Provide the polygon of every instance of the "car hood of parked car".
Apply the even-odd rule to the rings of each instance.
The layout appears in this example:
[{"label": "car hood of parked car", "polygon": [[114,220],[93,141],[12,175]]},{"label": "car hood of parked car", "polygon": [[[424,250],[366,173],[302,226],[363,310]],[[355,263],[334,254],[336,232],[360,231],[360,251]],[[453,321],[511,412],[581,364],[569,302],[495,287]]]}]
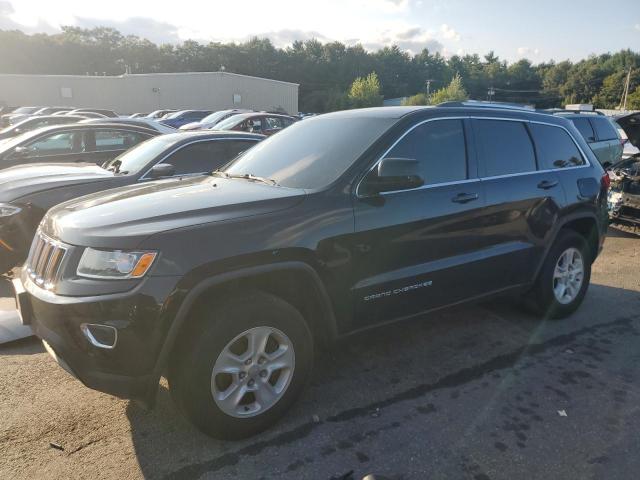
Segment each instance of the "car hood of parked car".
[{"label": "car hood of parked car", "polygon": [[78,164],[30,164],[11,167],[0,171],[0,202],[10,202],[34,193],[77,184],[83,184],[108,180],[114,177],[113,173],[98,166],[94,163]]},{"label": "car hood of parked car", "polygon": [[129,249],[138,247],[144,239],[154,234],[170,230],[269,213],[289,208],[302,201],[305,195],[305,190],[280,187],[243,179],[227,179],[220,177],[205,175],[180,179],[163,180],[128,186],[85,196],[53,207],[44,218],[41,227],[44,233],[70,244],[103,248]]}]

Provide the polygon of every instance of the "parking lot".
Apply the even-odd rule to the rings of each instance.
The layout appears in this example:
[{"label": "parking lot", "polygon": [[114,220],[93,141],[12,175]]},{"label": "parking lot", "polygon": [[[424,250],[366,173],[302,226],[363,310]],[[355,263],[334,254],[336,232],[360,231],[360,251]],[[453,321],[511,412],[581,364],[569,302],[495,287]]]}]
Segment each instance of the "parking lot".
[{"label": "parking lot", "polygon": [[[516,478],[633,478],[640,467],[638,363],[640,359],[640,237],[613,229],[594,268],[590,290],[580,311],[564,322],[544,321],[520,312],[507,300],[449,310],[426,318],[352,337],[318,356],[315,372],[303,397],[281,423],[262,435],[240,442],[218,442],[199,433],[177,413],[165,385],[161,386],[157,409],[147,414],[134,404],[87,389],[54,364],[37,341],[30,339],[0,347],[0,444],[3,460],[0,464],[1,478],[222,478],[359,479],[370,472],[387,479],[434,478],[506,479]],[[3,299],[0,308],[11,308],[11,300]]]}]

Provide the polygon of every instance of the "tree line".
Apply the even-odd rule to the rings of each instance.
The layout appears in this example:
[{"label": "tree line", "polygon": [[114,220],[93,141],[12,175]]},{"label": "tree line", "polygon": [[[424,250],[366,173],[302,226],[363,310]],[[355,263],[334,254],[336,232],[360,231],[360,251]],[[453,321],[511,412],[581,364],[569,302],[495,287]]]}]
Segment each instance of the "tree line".
[{"label": "tree line", "polygon": [[[297,41],[287,48],[277,48],[267,39],[254,38],[244,43],[201,43],[189,40],[177,45],[155,43],[133,35],[124,35],[112,28],[101,27],[90,29],[63,27],[61,33],[52,35],[42,34],[27,35],[19,31],[0,31],[0,73],[43,74],[106,74],[205,71],[216,71],[222,68],[229,72],[300,83],[299,110],[307,112],[324,112],[362,104],[362,99],[353,101],[354,80],[373,82],[371,74],[375,72],[381,96],[385,98],[408,97],[427,93],[427,83],[432,92],[444,89],[460,80],[470,98],[531,104],[539,108],[558,107],[568,103],[592,103],[599,108],[617,108],[620,103],[627,74],[631,71],[627,108],[640,110],[640,53],[628,50],[591,56],[578,62],[565,61],[534,64],[526,58],[509,64],[491,52],[483,56],[476,54],[445,56],[425,49],[414,56],[392,45],[370,53],[360,45],[348,46],[339,42],[322,43],[317,40]],[[380,101],[380,96],[360,93],[371,100]],[[356,91],[364,85],[355,85]]]}]

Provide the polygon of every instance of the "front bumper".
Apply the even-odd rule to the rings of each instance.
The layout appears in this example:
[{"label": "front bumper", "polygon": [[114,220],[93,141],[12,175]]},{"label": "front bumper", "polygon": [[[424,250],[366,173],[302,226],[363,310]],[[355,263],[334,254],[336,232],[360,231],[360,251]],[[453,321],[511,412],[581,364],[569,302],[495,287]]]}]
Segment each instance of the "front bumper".
[{"label": "front bumper", "polygon": [[[42,340],[47,350],[61,366],[88,387],[123,398],[135,399],[148,407],[153,407],[159,379],[155,366],[166,334],[166,326],[163,321],[163,303],[170,295],[175,283],[174,277],[151,277],[143,280],[138,288],[125,293],[92,297],[69,297],[56,295],[41,289],[25,276],[18,280],[14,280],[14,288],[23,323],[31,325],[34,334]],[[94,346],[82,331],[80,326],[85,323],[108,325],[118,330],[118,341],[113,349],[104,349]]]}]

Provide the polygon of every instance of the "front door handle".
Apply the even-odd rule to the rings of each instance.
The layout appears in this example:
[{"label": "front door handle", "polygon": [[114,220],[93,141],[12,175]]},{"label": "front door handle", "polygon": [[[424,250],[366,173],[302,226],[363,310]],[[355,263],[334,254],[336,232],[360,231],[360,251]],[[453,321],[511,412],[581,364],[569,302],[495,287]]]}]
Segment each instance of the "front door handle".
[{"label": "front door handle", "polygon": [[537,184],[538,188],[546,190],[549,189],[553,188],[558,185],[559,182],[556,180],[544,180]]},{"label": "front door handle", "polygon": [[462,204],[477,200],[480,196],[476,193],[461,193],[452,198],[453,202]]}]

